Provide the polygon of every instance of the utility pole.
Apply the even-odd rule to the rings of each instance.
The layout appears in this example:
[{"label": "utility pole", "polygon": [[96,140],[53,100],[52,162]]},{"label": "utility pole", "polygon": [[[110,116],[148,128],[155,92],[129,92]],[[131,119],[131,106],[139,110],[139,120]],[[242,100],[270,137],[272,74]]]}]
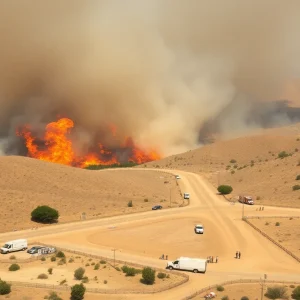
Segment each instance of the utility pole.
[{"label": "utility pole", "polygon": [[263,300],[264,286],[266,278],[267,278],[267,274],[264,274],[264,278],[263,281],[260,277],[261,281],[261,300]]},{"label": "utility pole", "polygon": [[242,221],[244,218],[244,204],[243,202],[242,209]]},{"label": "utility pole", "polygon": [[112,250],[114,253],[114,269],[115,267],[115,253],[116,249],[112,249]]},{"label": "utility pole", "polygon": [[170,187],[170,194],[169,198],[170,202],[170,208],[171,206],[171,193],[172,187]]}]

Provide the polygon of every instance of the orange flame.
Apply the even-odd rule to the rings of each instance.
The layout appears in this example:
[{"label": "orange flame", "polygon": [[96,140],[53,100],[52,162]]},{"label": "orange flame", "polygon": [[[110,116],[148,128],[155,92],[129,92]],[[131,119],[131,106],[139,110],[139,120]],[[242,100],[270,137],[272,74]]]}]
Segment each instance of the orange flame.
[{"label": "orange flame", "polygon": [[[98,149],[97,153],[89,153],[83,157],[77,156],[76,155],[73,149],[72,142],[69,137],[71,130],[74,126],[74,122],[70,119],[66,118],[61,118],[56,122],[52,122],[47,125],[43,140],[44,149],[39,149],[36,138],[32,134],[28,125],[24,126],[19,130],[17,131],[17,135],[24,138],[28,152],[28,156],[31,157],[46,161],[81,167],[86,167],[90,165],[108,165],[120,163],[118,159],[116,151],[113,150],[106,147],[102,144],[98,142]],[[128,161],[138,163],[138,164],[160,159],[160,155],[155,151],[153,150],[148,153],[145,152],[135,145],[131,138],[126,138],[124,143],[120,143],[120,149],[130,150],[129,151]],[[109,125],[112,136],[117,137],[117,129],[115,125]]]}]

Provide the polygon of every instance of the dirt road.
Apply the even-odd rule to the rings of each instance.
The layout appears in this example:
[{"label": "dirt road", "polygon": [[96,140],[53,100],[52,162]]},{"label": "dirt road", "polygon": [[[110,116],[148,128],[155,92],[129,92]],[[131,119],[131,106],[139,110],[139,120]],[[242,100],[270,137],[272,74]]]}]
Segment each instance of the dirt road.
[{"label": "dirt road", "polygon": [[[300,281],[299,264],[291,257],[281,250],[242,221],[243,206],[239,203],[233,204],[228,202],[221,196],[217,195],[215,189],[203,178],[197,174],[180,171],[165,171],[182,176],[178,181],[182,192],[189,192],[191,197],[189,206],[158,211],[153,211],[110,218],[59,225],[33,230],[1,234],[0,238],[1,242],[16,238],[26,237],[31,241],[39,241],[67,248],[105,256],[113,258],[113,249],[117,249],[115,258],[156,267],[166,267],[166,262],[157,258],[162,254],[168,254],[170,261],[180,256],[188,256],[205,258],[210,255],[219,257],[219,263],[208,264],[207,274],[197,274],[189,273],[190,279],[188,283],[168,291],[152,295],[124,295],[121,299],[181,299],[199,289],[208,285],[241,278],[259,278],[267,274],[269,280],[281,280]],[[257,211],[255,206],[244,206],[244,215],[253,215],[300,216],[300,209],[265,207],[264,211]],[[198,223],[203,223],[205,230],[204,235],[195,235],[193,226]],[[119,172],[142,172],[142,169],[120,170],[121,171]],[[241,251],[241,259],[235,259],[235,251]],[[117,170],[108,170],[104,172],[113,172]]]}]

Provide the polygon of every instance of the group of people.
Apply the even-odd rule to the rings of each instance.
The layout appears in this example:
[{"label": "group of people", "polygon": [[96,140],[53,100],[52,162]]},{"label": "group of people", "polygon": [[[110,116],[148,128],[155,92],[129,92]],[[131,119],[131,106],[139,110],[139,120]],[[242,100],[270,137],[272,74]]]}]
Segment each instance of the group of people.
[{"label": "group of people", "polygon": [[[210,263],[214,263],[214,257],[212,256],[208,256],[207,258],[207,262]],[[215,261],[215,263],[218,263],[218,256],[216,256]]]},{"label": "group of people", "polygon": [[165,260],[163,259],[168,260],[168,255],[166,255],[162,254],[162,256],[158,259],[162,259]]},{"label": "group of people", "polygon": [[236,256],[234,257],[240,259],[241,257],[241,252],[240,251],[236,251]]}]

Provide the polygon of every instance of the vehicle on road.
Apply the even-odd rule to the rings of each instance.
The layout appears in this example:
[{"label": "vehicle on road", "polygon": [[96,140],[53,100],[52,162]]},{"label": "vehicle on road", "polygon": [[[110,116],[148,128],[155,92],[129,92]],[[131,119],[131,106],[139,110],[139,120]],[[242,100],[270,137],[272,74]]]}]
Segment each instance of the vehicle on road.
[{"label": "vehicle on road", "polygon": [[190,194],[188,193],[184,193],[184,199],[190,199]]},{"label": "vehicle on road", "polygon": [[194,230],[196,234],[203,234],[204,232],[204,228],[202,224],[199,224],[195,225],[195,226]]},{"label": "vehicle on road", "polygon": [[162,209],[162,206],[160,205],[154,205],[156,206],[152,207],[152,210],[157,210]]},{"label": "vehicle on road", "polygon": [[4,245],[0,250],[2,254],[5,254],[13,252],[23,250],[21,251],[25,251],[26,250],[28,246],[27,241],[26,239],[17,239],[19,240],[14,240],[6,242]]},{"label": "vehicle on road", "polygon": [[180,179],[182,178],[178,175],[174,176],[177,178],[175,179]]},{"label": "vehicle on road", "polygon": [[245,204],[254,205],[254,202],[251,196],[239,196],[239,202]]},{"label": "vehicle on road", "polygon": [[206,259],[194,258],[185,257],[181,257],[176,260],[172,262],[173,261],[168,262],[167,265],[167,269],[173,270],[172,269],[180,270],[191,271],[195,273],[200,273],[198,272],[204,273],[206,272],[207,262],[207,260]]},{"label": "vehicle on road", "polygon": [[31,248],[27,250],[27,253],[31,254],[35,254],[39,252],[39,250],[44,248],[46,247],[40,246],[35,246],[31,247]]}]

